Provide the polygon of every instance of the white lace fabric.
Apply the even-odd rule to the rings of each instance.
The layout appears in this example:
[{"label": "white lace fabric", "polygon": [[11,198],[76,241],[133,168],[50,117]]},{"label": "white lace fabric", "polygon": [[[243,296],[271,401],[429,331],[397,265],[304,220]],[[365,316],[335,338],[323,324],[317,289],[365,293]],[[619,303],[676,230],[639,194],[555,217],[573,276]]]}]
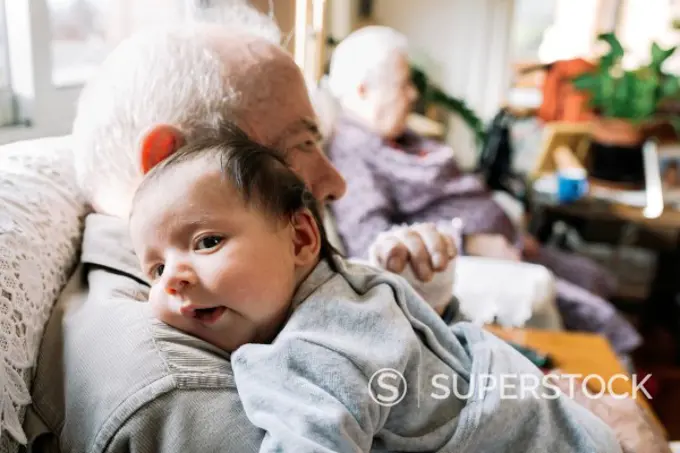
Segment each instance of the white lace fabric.
[{"label": "white lace fabric", "polygon": [[76,264],[80,245],[85,207],[76,185],[71,154],[67,138],[52,138],[20,143],[0,147],[0,453],[17,451],[20,445],[27,441],[22,425],[26,408],[30,401],[30,389],[32,376],[44,327],[54,303]]}]

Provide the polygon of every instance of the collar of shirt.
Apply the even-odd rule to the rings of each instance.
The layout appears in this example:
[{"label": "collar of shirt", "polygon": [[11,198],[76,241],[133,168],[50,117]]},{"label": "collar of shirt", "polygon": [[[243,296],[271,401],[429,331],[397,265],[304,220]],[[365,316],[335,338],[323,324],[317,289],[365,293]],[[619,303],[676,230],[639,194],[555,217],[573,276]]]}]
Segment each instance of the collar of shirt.
[{"label": "collar of shirt", "polygon": [[126,275],[148,286],[150,283],[139,267],[139,262],[134,252],[129,235],[127,222],[122,219],[106,215],[93,213],[86,217],[81,258],[82,263],[87,266],[97,266],[107,268],[114,272]]}]

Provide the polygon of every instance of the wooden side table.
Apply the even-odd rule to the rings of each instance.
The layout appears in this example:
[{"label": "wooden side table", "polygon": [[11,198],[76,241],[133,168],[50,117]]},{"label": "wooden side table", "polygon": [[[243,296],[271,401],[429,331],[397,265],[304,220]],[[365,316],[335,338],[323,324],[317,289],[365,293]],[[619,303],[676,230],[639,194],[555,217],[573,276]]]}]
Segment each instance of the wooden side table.
[{"label": "wooden side table", "polygon": [[[508,329],[496,326],[486,326],[486,329],[500,338],[538,351],[552,356],[556,367],[565,373],[585,376],[590,375],[597,375],[603,379],[592,379],[587,382],[593,393],[608,390],[601,387],[601,382],[607,382],[615,376],[628,374],[618,359],[605,338],[594,334],[569,332],[560,332],[529,329]],[[612,381],[611,390],[616,394],[636,394],[637,400],[648,412],[665,434],[666,431],[643,394],[633,392],[633,385],[630,380],[616,379]]]},{"label": "wooden side table", "polygon": [[[680,363],[680,307],[678,298],[680,294],[680,212],[667,207],[658,218],[648,218],[643,215],[642,209],[587,197],[570,204],[558,204],[540,196],[534,196],[532,201],[529,231],[541,241],[547,240],[554,222],[561,220],[573,225],[583,224],[593,221],[623,226],[632,224],[639,231],[638,240],[632,245],[655,251],[658,257],[656,271],[650,292],[643,306],[641,317],[644,328],[650,325],[663,325],[675,337],[676,359]],[[586,235],[584,239],[618,245],[618,235],[606,234],[595,238]]]}]

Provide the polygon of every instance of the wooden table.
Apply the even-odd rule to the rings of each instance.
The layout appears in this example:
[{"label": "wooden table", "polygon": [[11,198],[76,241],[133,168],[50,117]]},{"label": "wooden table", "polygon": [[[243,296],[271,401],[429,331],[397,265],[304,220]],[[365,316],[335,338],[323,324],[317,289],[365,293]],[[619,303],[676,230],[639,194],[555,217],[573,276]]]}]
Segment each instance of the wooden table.
[{"label": "wooden table", "polygon": [[605,200],[590,198],[586,198],[570,204],[559,205],[555,204],[551,209],[594,219],[601,219],[608,220],[613,219],[638,224],[642,226],[654,229],[665,229],[678,230],[680,227],[680,211],[670,207],[666,207],[659,217],[651,218],[646,217],[643,213],[643,208],[610,202]]},{"label": "wooden table", "polygon": [[[603,390],[600,384],[617,375],[628,374],[619,361],[605,338],[594,334],[567,332],[546,331],[530,329],[507,329],[496,326],[488,326],[485,328],[502,339],[522,345],[552,356],[556,367],[568,374],[589,375],[597,375],[603,379],[590,379],[587,384],[594,394]],[[615,394],[633,394],[633,386],[631,380],[617,379],[612,382],[611,387]],[[666,431],[658,418],[651,408],[648,401],[641,392],[637,392],[637,400],[651,415],[664,432]]]},{"label": "wooden table", "polygon": [[628,245],[655,251],[657,257],[655,274],[648,292],[639,296],[628,294],[618,294],[624,301],[645,302],[633,305],[637,310],[641,320],[640,327],[643,331],[650,327],[661,326],[674,336],[676,351],[676,361],[680,364],[680,292],[680,215],[680,211],[667,207],[658,218],[649,219],[644,216],[641,208],[623,205],[587,197],[570,204],[561,205],[537,195],[533,200],[529,231],[542,242],[548,241],[554,222],[561,220],[577,228],[586,241],[597,243],[601,242],[618,245],[623,237],[624,226],[632,227],[636,230],[635,240]]}]

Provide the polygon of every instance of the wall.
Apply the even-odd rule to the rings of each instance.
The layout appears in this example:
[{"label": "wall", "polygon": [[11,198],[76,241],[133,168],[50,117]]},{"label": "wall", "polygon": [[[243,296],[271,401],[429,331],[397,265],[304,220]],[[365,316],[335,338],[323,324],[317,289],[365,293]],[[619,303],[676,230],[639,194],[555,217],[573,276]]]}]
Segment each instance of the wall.
[{"label": "wall", "polygon": [[[276,0],[271,2],[274,9],[274,16],[278,25],[281,30],[282,38],[287,49],[292,53],[294,49],[295,41],[294,33],[295,23],[295,12],[296,4],[295,0]],[[249,0],[252,5],[262,12],[269,13],[270,1],[268,0]]]},{"label": "wall", "polygon": [[[486,120],[490,120],[502,104],[509,86],[509,70],[508,49],[513,0],[374,0],[374,16],[377,23],[394,27],[407,35],[415,52],[415,60],[424,61],[428,72],[447,93],[464,98]],[[469,168],[476,163],[476,152],[472,136],[466,126],[453,116],[447,140],[454,149],[461,164]]]}]

